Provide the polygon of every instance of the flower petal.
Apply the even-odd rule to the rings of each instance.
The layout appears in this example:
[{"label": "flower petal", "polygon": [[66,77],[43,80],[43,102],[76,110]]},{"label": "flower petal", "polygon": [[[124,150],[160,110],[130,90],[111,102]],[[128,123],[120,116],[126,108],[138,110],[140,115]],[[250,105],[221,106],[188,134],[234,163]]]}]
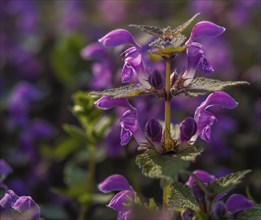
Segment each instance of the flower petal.
[{"label": "flower petal", "polygon": [[19,198],[12,190],[7,190],[2,198],[1,197],[0,204],[0,212],[1,210],[2,209],[6,209],[11,208],[12,204]]},{"label": "flower petal", "polygon": [[137,45],[132,36],[127,30],[121,29],[117,29],[110,32],[103,37],[98,40],[99,42],[103,44],[103,46],[110,47],[115,47],[121,45],[129,44],[134,45],[138,47],[140,46],[138,45]]},{"label": "flower petal", "polygon": [[102,192],[104,193],[108,193],[114,191],[131,190],[133,190],[132,189],[129,183],[126,178],[121,175],[117,174],[107,177],[103,182],[102,182],[98,185],[98,189]]},{"label": "flower petal", "polygon": [[121,82],[123,83],[127,83],[131,81],[136,72],[134,68],[132,67],[134,66],[132,66],[127,63],[125,63],[122,70],[121,75]]},{"label": "flower petal", "polygon": [[253,201],[249,200],[244,196],[239,194],[234,194],[230,196],[226,202],[226,206],[229,211],[233,214],[234,214],[240,211],[244,211],[246,209],[253,207]]},{"label": "flower petal", "polygon": [[[213,182],[215,180],[215,176],[211,175],[207,172],[202,170],[195,170],[193,173],[194,175],[200,179],[203,183],[207,184]],[[186,185],[188,185],[189,187],[193,187],[192,186],[195,182],[194,178],[191,175],[186,183]]]},{"label": "flower petal", "polygon": [[207,21],[202,21],[200,22],[199,22],[193,27],[190,38],[188,41],[191,42],[196,41],[199,39],[210,37],[216,37],[222,34],[225,30],[225,28],[221,26],[219,26],[211,22]]},{"label": "flower petal", "polygon": [[119,212],[125,212],[129,211],[133,202],[134,198],[134,192],[131,190],[125,190],[120,192],[115,195],[107,206]]},{"label": "flower petal", "polygon": [[94,103],[96,107],[101,109],[106,110],[117,107],[127,107],[128,109],[129,105],[128,100],[125,98],[113,98],[108,96],[104,96],[102,97],[96,101]]},{"label": "flower petal", "polygon": [[39,220],[40,218],[40,209],[38,205],[35,202],[30,196],[21,196],[16,200],[14,204],[12,204],[12,208],[23,214],[24,217],[29,220]]},{"label": "flower petal", "polygon": [[81,50],[81,57],[87,60],[92,59],[100,59],[105,57],[106,55],[106,53],[104,47],[98,43],[94,43],[92,44],[91,44],[87,46]]},{"label": "flower petal", "polygon": [[120,142],[121,146],[127,145],[129,142],[132,136],[132,132],[129,130],[122,127],[121,128],[121,132],[120,136],[121,144]]}]

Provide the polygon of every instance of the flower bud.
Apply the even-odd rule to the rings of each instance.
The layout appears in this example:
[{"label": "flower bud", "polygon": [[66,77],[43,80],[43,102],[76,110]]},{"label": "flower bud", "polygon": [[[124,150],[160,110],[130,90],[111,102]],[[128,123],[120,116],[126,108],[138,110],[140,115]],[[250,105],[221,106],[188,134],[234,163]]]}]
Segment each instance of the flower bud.
[{"label": "flower bud", "polygon": [[158,89],[158,90],[162,88],[163,88],[163,78],[160,72],[156,71],[153,72],[149,75],[148,80],[151,85],[152,86],[156,89]]},{"label": "flower bud", "polygon": [[149,120],[146,125],[146,133],[152,141],[157,142],[161,142],[162,136],[162,128],[159,122],[153,118]]},{"label": "flower bud", "polygon": [[200,202],[204,201],[205,197],[205,194],[199,186],[199,185],[195,183],[195,185],[194,183],[192,187],[191,190],[192,188],[192,193],[198,202]]},{"label": "flower bud", "polygon": [[181,219],[184,220],[192,220],[193,216],[193,214],[191,210],[187,209],[181,212]]},{"label": "flower bud", "polygon": [[212,210],[213,216],[218,219],[220,219],[225,216],[227,209],[226,210],[226,205],[223,203],[225,202],[219,201],[213,206]]},{"label": "flower bud", "polygon": [[179,126],[180,130],[180,138],[181,142],[185,142],[189,140],[190,140],[191,137],[196,133],[197,129],[197,125],[194,119],[190,117],[187,118],[181,122]]}]

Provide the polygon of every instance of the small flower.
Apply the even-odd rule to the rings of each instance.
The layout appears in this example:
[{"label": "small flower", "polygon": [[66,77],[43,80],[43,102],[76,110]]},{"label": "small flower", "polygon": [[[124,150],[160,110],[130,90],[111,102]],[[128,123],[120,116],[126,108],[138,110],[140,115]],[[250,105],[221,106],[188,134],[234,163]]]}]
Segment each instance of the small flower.
[{"label": "small flower", "polygon": [[223,201],[218,201],[212,208],[212,213],[214,217],[218,219],[222,219],[226,214],[227,210],[226,206]]},{"label": "small flower", "polygon": [[108,177],[102,182],[98,185],[98,189],[102,192],[107,193],[115,191],[119,191],[111,200],[107,206],[117,211],[118,213],[118,220],[126,220],[128,219],[128,215],[131,211],[131,207],[134,203],[135,199],[135,192],[132,187],[128,182],[126,178],[120,175],[116,174]]},{"label": "small flower", "polygon": [[217,25],[211,22],[206,21],[202,21],[202,22],[197,23],[192,30],[190,37],[186,43],[185,43],[187,47],[188,47],[186,51],[187,57],[187,69],[181,78],[185,79],[184,86],[185,87],[189,85],[193,79],[197,68],[198,68],[205,74],[209,74],[215,70],[213,68],[207,59],[205,53],[205,49],[202,44],[201,44],[196,41],[206,38],[216,37],[222,34],[225,30],[225,28]]},{"label": "small flower", "polygon": [[[210,113],[207,109],[213,106],[219,105],[225,108],[231,109],[235,108],[238,104],[231,96],[224,92],[220,91],[219,92],[215,92],[209,95],[205,101],[201,103],[201,104],[196,110],[194,116],[194,121],[193,123],[193,120],[187,118],[181,122],[180,127],[181,132],[180,133],[180,141],[184,141],[189,138],[192,133],[194,132],[195,127],[196,127],[196,131],[195,133],[189,140],[192,144],[195,142],[198,136],[203,140],[209,142],[211,137],[211,127],[214,123],[216,121],[216,117],[211,113]],[[196,126],[195,125],[194,122],[196,123]]]},{"label": "small flower", "polygon": [[142,59],[142,47],[134,41],[133,37],[132,36],[127,30],[122,29],[118,29],[110,32],[100,39],[98,41],[104,45],[102,46],[110,47],[114,47],[122,45],[131,45],[134,47],[130,47],[121,54],[124,56],[124,64],[121,75],[121,79],[122,83],[127,83],[131,81],[135,74],[136,75],[142,68],[143,70]]},{"label": "small flower", "polygon": [[135,108],[131,105],[130,104],[127,99],[123,98],[112,98],[108,96],[103,96],[95,102],[96,107],[100,108],[101,109],[106,110],[117,107],[124,107],[128,109],[122,116],[120,120],[121,130],[121,144],[122,146],[127,144],[130,140],[131,136],[133,135],[137,143],[140,145],[145,141],[145,137],[141,131],[138,119],[137,109]]}]

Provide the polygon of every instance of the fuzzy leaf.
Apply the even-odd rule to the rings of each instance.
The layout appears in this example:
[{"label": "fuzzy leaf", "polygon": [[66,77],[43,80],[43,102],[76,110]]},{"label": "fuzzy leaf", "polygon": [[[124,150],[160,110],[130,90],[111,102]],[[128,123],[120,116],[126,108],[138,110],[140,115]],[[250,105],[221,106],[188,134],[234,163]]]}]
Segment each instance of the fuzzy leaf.
[{"label": "fuzzy leaf", "polygon": [[235,185],[239,184],[244,176],[250,172],[252,171],[250,170],[243,170],[245,171],[240,171],[233,173],[230,174],[220,178],[216,179],[213,183],[209,184],[207,188],[214,194],[219,194],[224,193],[229,191],[235,187]]},{"label": "fuzzy leaf", "polygon": [[237,219],[242,220],[261,220],[261,204],[258,204],[256,205],[252,208],[248,209],[243,212],[242,212],[237,215]]},{"label": "fuzzy leaf", "polygon": [[166,47],[166,48],[153,51],[151,52],[154,54],[162,56],[166,56],[172,54],[172,55],[174,54],[183,52],[186,48],[187,47],[184,46],[180,47]]},{"label": "fuzzy leaf", "polygon": [[147,33],[157,37],[161,37],[163,34],[163,32],[161,28],[147,25],[141,25],[131,24],[128,26],[136,28]]},{"label": "fuzzy leaf", "polygon": [[196,211],[198,210],[198,206],[196,201],[192,194],[190,189],[189,187],[178,182],[174,182],[171,187],[171,190],[170,195],[168,199],[168,202],[169,206],[173,206],[178,209],[190,209]]},{"label": "fuzzy leaf", "polygon": [[138,83],[139,84],[132,84],[125,86],[121,86],[123,87],[109,89],[101,91],[91,91],[89,94],[90,96],[95,97],[109,96],[115,98],[125,98],[137,96],[147,93],[149,93],[149,92],[142,84]]},{"label": "fuzzy leaf", "polygon": [[195,161],[196,157],[200,155],[203,151],[202,147],[201,149],[200,147],[199,149],[194,146],[190,145],[188,145],[185,149],[178,153],[179,157],[184,160],[189,161]]},{"label": "fuzzy leaf", "polygon": [[174,36],[176,36],[180,33],[184,31],[193,21],[200,13],[195,14],[191,19],[190,19],[173,30]]},{"label": "fuzzy leaf", "polygon": [[228,88],[236,86],[249,85],[249,83],[245,81],[221,81],[219,80],[202,77],[197,77],[199,78],[195,78],[188,87],[184,89],[184,91],[187,95],[192,96],[198,96],[207,94],[215,91],[219,91],[224,90]]},{"label": "fuzzy leaf", "polygon": [[149,150],[144,153],[137,155],[136,159],[136,163],[140,169],[141,169],[143,174],[148,177],[153,178],[164,179],[170,182],[171,182],[177,177],[178,173],[188,167],[191,160],[196,157],[196,153],[195,152],[196,150],[192,152],[188,151],[184,152],[182,150],[182,153],[174,155],[162,155],[153,150]]}]

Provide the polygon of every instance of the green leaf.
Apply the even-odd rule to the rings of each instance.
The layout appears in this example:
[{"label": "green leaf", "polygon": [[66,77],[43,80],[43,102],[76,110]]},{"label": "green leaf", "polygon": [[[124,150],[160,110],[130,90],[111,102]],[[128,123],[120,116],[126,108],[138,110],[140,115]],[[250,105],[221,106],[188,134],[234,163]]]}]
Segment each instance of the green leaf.
[{"label": "green leaf", "polygon": [[150,93],[142,84],[138,83],[139,84],[132,84],[125,86],[121,86],[123,87],[109,89],[101,91],[92,91],[88,94],[92,97],[96,97],[109,96],[115,98],[125,98],[137,96],[142,95],[148,93]]},{"label": "green leaf", "polygon": [[216,179],[213,183],[209,184],[207,188],[208,188],[211,193],[215,194],[219,194],[227,192],[234,188],[237,184],[239,184],[246,174],[250,173],[252,171],[250,170],[243,170],[245,171],[240,171],[233,173],[230,174],[220,178]]},{"label": "green leaf", "polygon": [[191,19],[190,19],[173,30],[174,36],[176,36],[180,33],[184,31],[194,20],[200,13],[195,14]]},{"label": "green leaf", "polygon": [[163,30],[161,28],[147,25],[142,25],[130,24],[129,27],[133,27],[145,32],[152,35],[157,37],[161,37],[163,34]]},{"label": "green leaf", "polygon": [[69,134],[73,137],[81,139],[83,141],[87,141],[86,135],[84,131],[79,127],[67,124],[65,124],[64,126],[63,124],[63,129]]},{"label": "green leaf", "polygon": [[80,195],[84,192],[86,191],[86,187],[87,171],[81,168],[77,165],[74,163],[68,162],[65,167],[64,170],[64,181],[70,189],[73,189],[73,191],[75,194],[75,196]]},{"label": "green leaf", "polygon": [[203,149],[201,148],[196,148],[196,147],[191,145],[187,145],[185,149],[179,152],[178,151],[178,156],[182,159],[186,161],[195,161],[196,157],[200,155],[203,151]]},{"label": "green leaf", "polygon": [[113,195],[114,194],[100,194],[96,193],[92,194],[85,193],[83,194],[78,197],[78,201],[81,203],[88,203],[103,204],[107,203],[112,199]]},{"label": "green leaf", "polygon": [[198,205],[194,197],[193,196],[189,187],[179,182],[173,182],[171,189],[170,195],[168,199],[168,202],[169,206],[173,206],[178,209],[190,209],[195,211],[199,210]]},{"label": "green leaf", "polygon": [[219,91],[224,90],[228,88],[238,86],[249,85],[249,83],[245,81],[221,81],[219,80],[202,77],[198,77],[193,80],[189,86],[184,89],[185,94],[191,96],[198,96],[207,94],[215,91]]},{"label": "green leaf", "polygon": [[243,220],[261,220],[261,204],[258,204],[256,205],[252,208],[245,210],[245,211],[238,214],[236,219]]},{"label": "green leaf", "polygon": [[174,178],[175,179],[180,171],[188,167],[189,166],[189,162],[180,158],[176,155],[162,155],[153,150],[149,150],[144,153],[137,155],[136,159],[136,163],[141,170],[144,175],[151,178],[165,179],[171,182]]}]

